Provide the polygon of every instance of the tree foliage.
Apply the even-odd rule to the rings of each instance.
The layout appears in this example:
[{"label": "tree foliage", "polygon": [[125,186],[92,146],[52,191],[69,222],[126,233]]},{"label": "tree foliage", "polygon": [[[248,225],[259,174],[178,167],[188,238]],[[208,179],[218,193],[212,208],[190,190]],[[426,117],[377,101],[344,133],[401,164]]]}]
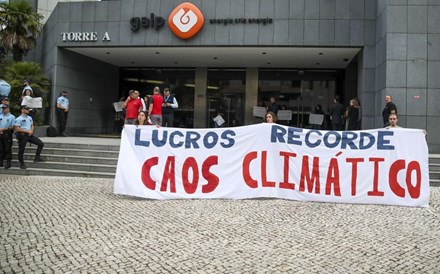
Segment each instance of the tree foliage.
[{"label": "tree foliage", "polygon": [[21,61],[28,51],[34,48],[36,43],[36,38],[41,31],[43,25],[41,21],[44,17],[40,14],[34,12],[32,6],[24,0],[12,0],[8,3],[0,3],[0,45],[7,53],[12,52],[14,62],[15,61]]},{"label": "tree foliage", "polygon": [[[46,95],[50,92],[50,80],[45,77],[41,66],[37,63],[24,61],[25,62],[16,62],[12,63],[4,68],[4,74],[7,81],[11,86],[11,92],[9,96],[10,97],[11,111],[15,115],[19,114],[19,104],[21,97],[23,86],[23,80],[29,80],[32,88],[34,92],[34,97],[43,97],[44,107],[49,107],[48,101],[49,101]],[[42,121],[36,121],[38,123]]]}]

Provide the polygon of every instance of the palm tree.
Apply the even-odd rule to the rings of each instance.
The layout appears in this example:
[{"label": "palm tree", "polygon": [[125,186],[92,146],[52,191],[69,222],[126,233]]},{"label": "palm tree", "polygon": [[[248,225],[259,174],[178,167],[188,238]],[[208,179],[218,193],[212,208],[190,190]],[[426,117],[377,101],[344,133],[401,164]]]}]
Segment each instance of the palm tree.
[{"label": "palm tree", "polygon": [[32,6],[24,0],[12,0],[8,3],[0,3],[0,46],[7,52],[12,52],[14,62],[15,61],[21,61],[28,51],[34,48],[37,36],[41,32],[43,24],[41,22],[44,16],[34,12]]},{"label": "palm tree", "polygon": [[[15,62],[4,68],[5,76],[12,88],[10,95],[11,110],[15,115],[19,114],[19,103],[22,92],[23,86],[23,80],[25,79],[29,80],[34,91],[34,95],[37,97],[43,97],[43,109],[49,107],[49,100],[46,96],[50,90],[50,80],[44,76],[42,68],[37,62]],[[43,121],[37,120],[36,122],[40,124]],[[40,118],[39,116],[36,117]]]}]

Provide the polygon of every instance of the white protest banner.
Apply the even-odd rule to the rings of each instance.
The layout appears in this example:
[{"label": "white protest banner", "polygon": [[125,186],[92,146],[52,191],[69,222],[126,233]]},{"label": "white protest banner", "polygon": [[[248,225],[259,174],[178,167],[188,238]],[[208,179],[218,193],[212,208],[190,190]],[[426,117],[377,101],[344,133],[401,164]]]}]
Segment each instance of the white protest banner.
[{"label": "white protest banner", "polygon": [[253,106],[253,116],[261,118],[263,118],[267,112],[266,108],[265,107]]},{"label": "white protest banner", "polygon": [[114,193],[156,199],[204,199],[217,198],[238,199],[267,197],[306,201],[369,204],[377,204],[427,207],[429,202],[429,184],[428,151],[424,131],[417,129],[380,129],[360,131],[329,131],[311,130],[266,123],[241,127],[214,129],[189,129],[126,125],[123,131],[114,188]]},{"label": "white protest banner", "polygon": [[213,121],[219,126],[223,125],[225,122],[225,121],[221,115],[217,115],[214,119],[213,117]]},{"label": "white protest banner", "polygon": [[114,102],[113,105],[115,112],[122,112],[123,110],[123,103],[125,102],[119,101],[118,102]]},{"label": "white protest banner", "polygon": [[43,99],[40,97],[33,98],[29,96],[24,96],[22,101],[22,105],[25,105],[29,107],[30,108],[42,108],[42,103]]}]

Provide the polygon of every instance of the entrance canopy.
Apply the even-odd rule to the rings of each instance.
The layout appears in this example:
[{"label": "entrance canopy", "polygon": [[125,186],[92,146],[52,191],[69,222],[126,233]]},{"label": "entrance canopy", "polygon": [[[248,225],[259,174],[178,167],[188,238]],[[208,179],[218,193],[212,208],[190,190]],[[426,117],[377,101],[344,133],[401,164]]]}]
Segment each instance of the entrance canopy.
[{"label": "entrance canopy", "polygon": [[362,48],[324,48],[302,47],[93,47],[89,48],[76,47],[67,49],[92,58],[120,67],[251,67],[284,68],[325,69],[344,69],[354,59]]}]

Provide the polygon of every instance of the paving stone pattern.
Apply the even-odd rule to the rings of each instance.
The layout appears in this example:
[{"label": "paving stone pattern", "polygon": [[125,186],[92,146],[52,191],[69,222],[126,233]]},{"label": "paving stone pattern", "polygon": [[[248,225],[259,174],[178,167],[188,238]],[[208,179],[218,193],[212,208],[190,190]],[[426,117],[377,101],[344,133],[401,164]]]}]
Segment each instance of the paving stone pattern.
[{"label": "paving stone pattern", "polygon": [[417,208],[371,205],[355,205],[290,201],[277,199],[231,200],[179,200],[157,201],[116,195],[112,194],[113,180],[53,177],[1,176],[0,181],[0,273],[221,273],[440,273],[440,188],[431,188],[431,203],[429,208]]}]

